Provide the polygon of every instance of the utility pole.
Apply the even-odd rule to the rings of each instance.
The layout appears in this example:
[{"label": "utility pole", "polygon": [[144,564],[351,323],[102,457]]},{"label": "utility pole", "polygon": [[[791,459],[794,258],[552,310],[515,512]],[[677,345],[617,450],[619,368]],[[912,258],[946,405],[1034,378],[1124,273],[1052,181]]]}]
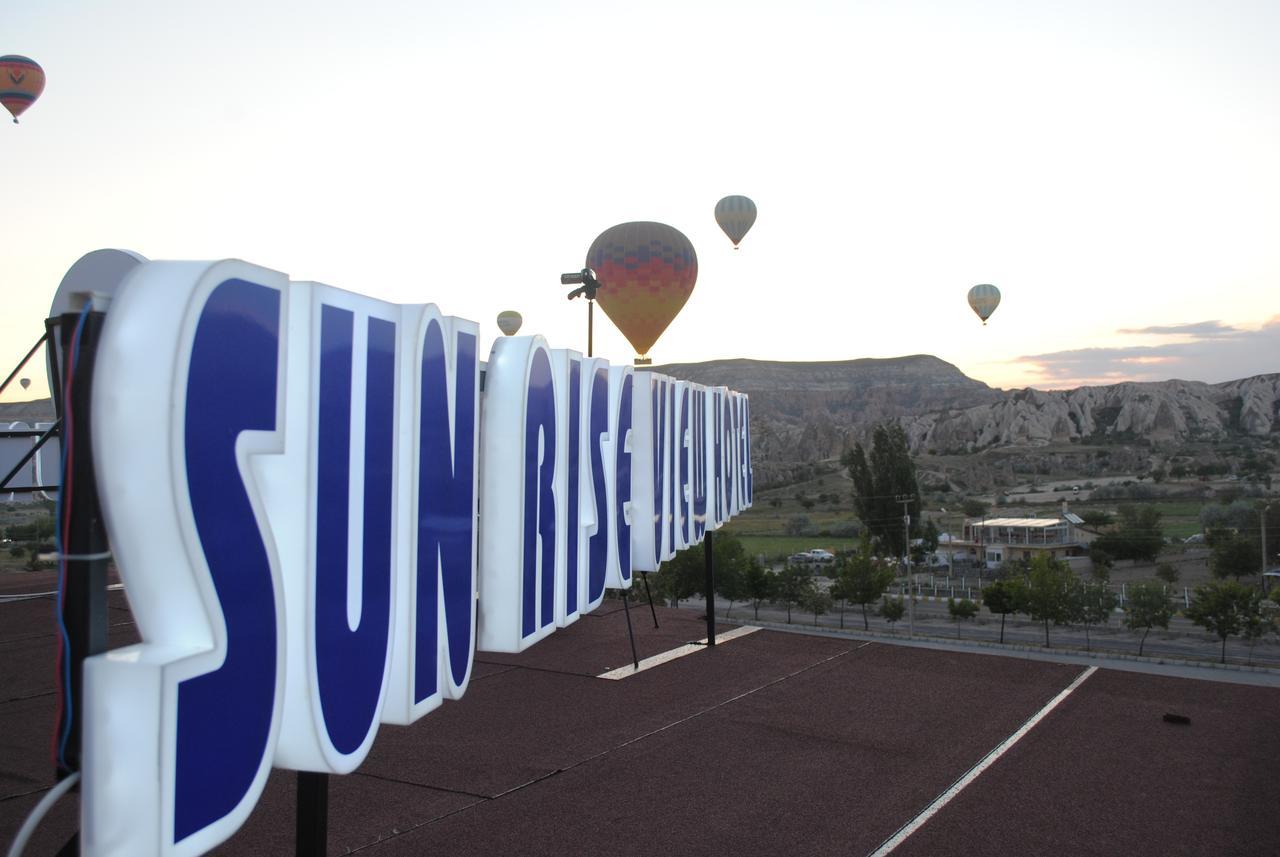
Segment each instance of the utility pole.
[{"label": "utility pole", "polygon": [[894,497],[896,502],[902,502],[904,509],[904,552],[903,556],[904,564],[904,571],[908,584],[909,594],[907,603],[909,638],[914,638],[914,611],[913,607],[915,596],[910,566],[910,524],[909,505],[912,499],[910,495],[901,494]]},{"label": "utility pole", "polygon": [[1267,568],[1267,516],[1271,507],[1269,503],[1260,510],[1261,524],[1261,547],[1262,551],[1261,586],[1262,594],[1264,598],[1267,596],[1267,581],[1265,575]]}]

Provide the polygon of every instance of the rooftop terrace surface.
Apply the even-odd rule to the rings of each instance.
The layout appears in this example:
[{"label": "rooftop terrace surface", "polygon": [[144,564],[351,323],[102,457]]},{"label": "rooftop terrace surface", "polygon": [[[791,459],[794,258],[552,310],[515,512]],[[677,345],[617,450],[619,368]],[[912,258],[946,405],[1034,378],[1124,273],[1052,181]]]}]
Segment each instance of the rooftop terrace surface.
[{"label": "rooftop terrace surface", "polygon": [[[491,855],[884,854],[911,855],[1279,855],[1280,689],[1131,673],[999,656],[759,630],[614,681],[596,677],[631,661],[621,603],[608,600],[602,608],[518,656],[478,653],[468,693],[409,727],[382,726],[369,758],[355,774],[330,779],[328,854]],[[0,847],[7,848],[23,819],[53,782],[48,750],[55,709],[52,604],[48,598],[0,604]],[[249,823],[213,854],[282,855],[294,853],[295,773],[275,770]],[[705,637],[705,624],[694,611],[659,609],[657,630],[646,607],[630,611],[641,659]],[[77,830],[78,797],[65,797],[41,826],[26,854],[51,855]],[[124,597],[112,592],[112,645],[137,640]],[[975,777],[963,778],[1082,677],[1080,683]],[[894,836],[959,782],[964,786],[906,837]],[[1187,716],[1189,725],[1164,722],[1166,712]]]}]

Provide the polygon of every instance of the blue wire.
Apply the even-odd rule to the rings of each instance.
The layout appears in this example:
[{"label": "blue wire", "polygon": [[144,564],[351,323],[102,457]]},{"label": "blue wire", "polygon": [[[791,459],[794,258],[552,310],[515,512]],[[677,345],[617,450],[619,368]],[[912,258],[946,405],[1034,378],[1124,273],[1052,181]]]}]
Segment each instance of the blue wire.
[{"label": "blue wire", "polygon": [[[63,703],[65,723],[58,747],[58,765],[66,769],[66,746],[71,733],[73,713],[71,679],[71,648],[69,632],[63,619],[63,603],[65,572],[64,546],[62,542],[63,522],[63,501],[68,483],[67,458],[69,444],[64,441],[71,435],[70,424],[64,425],[60,454],[61,479],[55,509],[55,549],[58,556],[59,569],[56,605],[56,619],[63,643]],[[93,305],[88,301],[81,313],[72,338],[70,355],[65,367],[65,372],[72,373],[78,364],[80,341],[84,325]],[[69,374],[64,383],[64,389],[70,389],[73,379]],[[62,413],[66,417],[66,402]]]}]

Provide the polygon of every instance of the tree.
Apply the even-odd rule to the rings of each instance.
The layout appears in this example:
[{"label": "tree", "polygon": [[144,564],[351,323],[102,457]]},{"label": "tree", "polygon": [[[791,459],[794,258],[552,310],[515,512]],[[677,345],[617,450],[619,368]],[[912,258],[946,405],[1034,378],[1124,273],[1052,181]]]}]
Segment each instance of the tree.
[{"label": "tree", "polygon": [[1103,510],[1092,510],[1081,511],[1080,516],[1085,526],[1093,528],[1099,528],[1109,526],[1114,522],[1111,514]]},{"label": "tree", "polygon": [[1159,563],[1156,568],[1156,576],[1169,586],[1173,586],[1178,582],[1180,575],[1178,568],[1173,563]]},{"label": "tree", "polygon": [[784,525],[784,534],[792,536],[804,535],[812,529],[812,524],[809,517],[802,514],[790,516]]},{"label": "tree", "polygon": [[687,548],[677,552],[673,558],[663,563],[651,582],[655,583],[660,596],[671,597],[674,606],[678,608],[680,600],[684,600],[703,593],[705,586],[705,560],[701,546]]},{"label": "tree", "polygon": [[754,610],[754,618],[758,620],[758,613],[760,605],[772,597],[776,586],[776,576],[773,572],[766,569],[754,557],[749,560],[743,576],[745,598],[751,602]]},{"label": "tree", "polygon": [[982,599],[984,604],[990,612],[1001,615],[1000,643],[1004,642],[1005,619],[1008,613],[1023,612],[1026,594],[1024,581],[1020,578],[1006,578],[989,583],[982,591]]},{"label": "tree", "polygon": [[1146,638],[1153,627],[1168,628],[1173,611],[1170,601],[1162,584],[1151,582],[1141,582],[1128,587],[1124,609],[1126,626],[1133,631],[1144,630],[1137,655],[1142,656]]},{"label": "tree", "polygon": [[865,532],[855,552],[850,556],[841,560],[837,570],[837,578],[841,583],[841,593],[852,603],[860,605],[864,621],[864,629],[869,629],[868,612],[868,605],[877,602],[892,583],[895,575],[892,567],[886,565],[873,556],[870,538]]},{"label": "tree", "polygon": [[1124,505],[1118,509],[1119,521],[1116,530],[1100,535],[1093,543],[1094,547],[1105,552],[1118,559],[1153,562],[1158,556],[1164,541],[1160,522],[1162,513],[1153,506]]},{"label": "tree", "polygon": [[1111,568],[1114,564],[1114,557],[1104,549],[1099,547],[1095,542],[1088,547],[1088,556],[1092,564],[1091,575],[1094,579],[1104,581],[1109,580]]},{"label": "tree", "polygon": [[1246,614],[1242,623],[1241,634],[1249,644],[1248,664],[1252,666],[1252,654],[1257,641],[1266,634],[1277,630],[1277,618],[1280,618],[1280,606],[1272,599],[1260,599],[1256,602],[1258,608]]},{"label": "tree", "polygon": [[1253,502],[1245,499],[1236,499],[1229,502],[1221,501],[1227,495],[1220,495],[1218,503],[1207,504],[1202,507],[1199,516],[1202,529],[1212,542],[1218,534],[1230,534],[1238,532],[1247,532],[1257,527],[1259,522],[1258,512]]},{"label": "tree", "polygon": [[971,518],[978,518],[986,515],[989,506],[976,499],[965,499],[962,504],[962,509],[964,516]]},{"label": "tree", "polygon": [[1259,541],[1244,535],[1232,534],[1222,534],[1213,540],[1210,559],[1210,563],[1214,576],[1220,578],[1232,577],[1239,578],[1260,572],[1260,548]]},{"label": "tree", "polygon": [[830,586],[828,592],[833,600],[833,604],[838,604],[840,617],[839,626],[842,630],[845,626],[845,610],[849,596],[846,579],[837,573]]},{"label": "tree", "polygon": [[1090,627],[1094,625],[1106,624],[1118,601],[1117,597],[1104,582],[1092,581],[1081,584],[1075,591],[1074,616],[1083,625],[1086,635],[1086,650],[1091,651]]},{"label": "tree", "polygon": [[895,556],[905,555],[907,547],[903,524],[903,503],[897,498],[908,497],[907,510],[915,527],[919,522],[921,502],[914,463],[911,458],[905,432],[898,424],[878,424],[874,430],[869,454],[859,442],[842,457],[842,464],[847,467],[854,486],[854,510],[864,526],[868,528],[883,551]]},{"label": "tree", "polygon": [[881,604],[879,611],[881,616],[892,626],[905,615],[906,609],[903,597],[891,598],[885,596]]},{"label": "tree", "polygon": [[1248,483],[1263,484],[1268,492],[1272,486],[1272,472],[1275,468],[1275,458],[1269,453],[1264,451],[1250,450],[1245,455],[1239,466],[1240,475]]},{"label": "tree", "polygon": [[963,598],[958,602],[953,598],[949,598],[947,603],[948,611],[951,616],[957,623],[957,637],[960,638],[961,621],[974,618],[978,609],[976,604],[971,600],[967,598]]},{"label": "tree", "polygon": [[1225,644],[1229,635],[1241,633],[1249,616],[1259,613],[1260,593],[1235,581],[1218,580],[1196,587],[1190,605],[1185,612],[1188,619],[1218,636],[1222,643],[1220,662],[1225,663]]},{"label": "tree", "polygon": [[803,589],[800,598],[800,604],[808,612],[812,612],[814,616],[814,624],[818,626],[818,618],[829,611],[833,603],[832,597],[828,591],[817,585],[811,579],[811,584]]},{"label": "tree", "polygon": [[[722,565],[716,556],[714,571],[714,580],[717,593],[729,602],[724,617],[728,618],[734,602],[745,598],[745,583],[744,578],[746,562],[728,562]],[[719,548],[719,542],[722,535],[717,534],[715,548]],[[713,547],[713,554],[717,552]]]},{"label": "tree", "polygon": [[807,571],[796,565],[787,564],[777,576],[774,593],[774,597],[785,604],[787,612],[787,623],[791,624],[791,606],[800,604],[805,594],[806,590],[814,585],[812,578]]},{"label": "tree", "polygon": [[918,528],[919,543],[912,546],[911,551],[912,562],[922,563],[937,550],[940,534],[936,525],[932,520],[928,520]]},{"label": "tree", "polygon": [[1050,645],[1049,632],[1050,623],[1057,625],[1068,623],[1072,617],[1074,590],[1077,584],[1077,579],[1066,563],[1042,553],[1032,559],[1026,581],[1025,609],[1033,620],[1043,622],[1046,648]]}]

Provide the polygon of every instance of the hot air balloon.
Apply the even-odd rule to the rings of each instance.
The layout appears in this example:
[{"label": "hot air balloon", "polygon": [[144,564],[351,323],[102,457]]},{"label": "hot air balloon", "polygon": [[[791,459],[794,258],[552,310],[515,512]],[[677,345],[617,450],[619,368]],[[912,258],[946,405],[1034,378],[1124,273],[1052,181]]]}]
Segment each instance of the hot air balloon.
[{"label": "hot air balloon", "polygon": [[722,198],[715,206],[715,219],[720,227],[732,241],[735,250],[755,222],[757,211],[754,202],[746,196],[733,195]]},{"label": "hot air balloon", "polygon": [[695,285],[697,274],[697,258],[694,248],[685,235],[673,227],[658,222],[631,222],[613,226],[601,233],[590,246],[586,259],[587,268],[593,269],[599,284],[597,302],[635,349],[638,364],[649,364],[648,351],[686,303]]},{"label": "hot air balloon", "polygon": [[1000,292],[994,285],[986,284],[974,285],[969,291],[967,297],[969,305],[985,325],[987,320],[999,305],[1000,299]]},{"label": "hot air balloon", "polygon": [[507,336],[513,336],[518,332],[522,325],[522,317],[520,313],[512,310],[508,310],[499,313],[497,317],[497,324],[502,333]]},{"label": "hot air balloon", "polygon": [[14,123],[18,123],[18,117],[39,97],[45,86],[45,76],[42,68],[34,61],[26,57],[17,55],[0,56],[0,103],[12,114]]},{"label": "hot air balloon", "polygon": [[19,383],[23,390],[29,389],[31,382],[30,378],[24,377],[21,378]]}]

